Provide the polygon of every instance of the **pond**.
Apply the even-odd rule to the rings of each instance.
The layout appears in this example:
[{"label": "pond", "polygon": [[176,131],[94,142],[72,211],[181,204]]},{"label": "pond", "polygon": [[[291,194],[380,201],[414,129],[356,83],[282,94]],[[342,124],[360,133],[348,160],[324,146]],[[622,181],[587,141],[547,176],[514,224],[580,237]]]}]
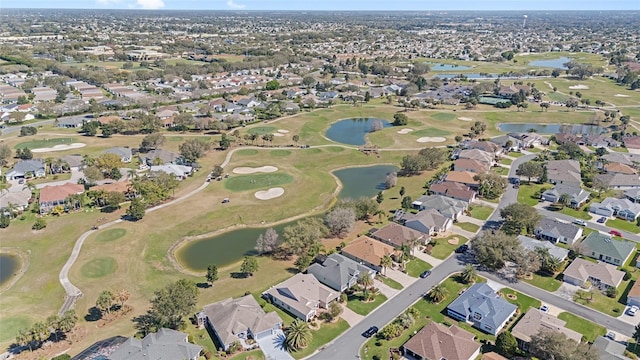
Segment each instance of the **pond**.
[{"label": "pond", "polygon": [[429,66],[431,71],[439,71],[460,70],[467,70],[472,69],[472,67],[461,65],[451,64],[431,63],[427,63]]},{"label": "pond", "polygon": [[[178,262],[187,269],[195,271],[205,271],[209,264],[216,264],[219,268],[235,263],[247,255],[255,255],[255,246],[257,237],[266,231],[266,228],[244,228],[231,231],[215,236],[190,242],[181,247],[176,251],[175,256]],[[344,186],[338,195],[338,198],[358,198],[364,196],[373,198],[381,189],[389,172],[398,171],[397,167],[390,165],[377,165],[375,166],[347,168],[335,171],[334,174]],[[272,227],[280,234],[286,226],[293,225],[297,221],[293,221]]]},{"label": "pond", "polygon": [[14,274],[18,271],[20,266],[20,262],[19,257],[11,254],[4,253],[0,253],[0,285],[2,285],[6,282],[11,279]]},{"label": "pond", "polygon": [[353,145],[366,145],[366,134],[371,132],[374,122],[378,121],[382,122],[383,127],[390,127],[392,126],[387,120],[374,118],[353,118],[349,119],[341,120],[332,124],[326,132],[326,137],[333,141]]},{"label": "pond", "polygon": [[564,64],[571,61],[572,59],[565,57],[561,57],[556,59],[538,60],[529,62],[529,66],[544,67],[554,68],[561,69],[567,69],[567,68]]},{"label": "pond", "polygon": [[604,127],[595,125],[573,124],[545,124],[523,123],[498,123],[498,129],[502,132],[509,133],[513,132],[520,133],[529,132],[529,129],[536,129],[535,133],[544,134],[568,133],[575,134],[593,134],[602,133],[606,131]]}]

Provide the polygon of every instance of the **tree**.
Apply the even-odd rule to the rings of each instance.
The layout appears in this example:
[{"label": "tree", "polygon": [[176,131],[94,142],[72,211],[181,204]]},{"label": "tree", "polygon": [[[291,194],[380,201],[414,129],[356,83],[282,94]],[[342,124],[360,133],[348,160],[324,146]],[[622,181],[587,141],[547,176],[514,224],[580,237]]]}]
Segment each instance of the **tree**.
[{"label": "tree", "polygon": [[484,232],[483,234],[472,239],[471,244],[475,254],[476,260],[482,265],[491,270],[497,270],[503,268],[506,261],[512,261],[516,260],[518,255],[522,253],[520,242],[514,236],[510,236],[501,231]]},{"label": "tree", "polygon": [[37,218],[35,222],[32,226],[32,230],[36,230],[36,231],[44,229],[47,225],[46,221],[42,218]]},{"label": "tree", "polygon": [[401,166],[401,170],[404,175],[409,176],[415,175],[419,174],[422,170],[423,166],[423,160],[421,156],[417,155],[405,155],[402,159]]},{"label": "tree", "polygon": [[206,279],[208,283],[213,284],[214,281],[218,280],[218,270],[216,265],[214,264],[209,264],[207,268]]},{"label": "tree", "polygon": [[138,198],[136,198],[132,200],[130,205],[126,212],[126,215],[132,219],[134,221],[138,221],[142,219],[144,217],[146,209],[146,205],[145,205],[144,201]]},{"label": "tree", "polygon": [[93,136],[97,135],[97,130],[99,129],[100,123],[95,121],[88,121],[84,122],[81,128],[81,131],[84,135],[89,136]]},{"label": "tree", "polygon": [[35,342],[39,345],[44,341],[49,338],[50,334],[50,333],[47,326],[44,322],[39,321],[35,323],[31,326],[30,332],[31,340]]},{"label": "tree", "polygon": [[153,134],[146,135],[143,139],[140,145],[140,151],[146,152],[147,151],[154,150],[160,147],[164,144],[165,140],[164,134],[156,133],[151,133]]},{"label": "tree", "polygon": [[379,205],[380,204],[382,203],[384,199],[384,195],[383,195],[382,191],[379,191],[376,197],[376,201]]},{"label": "tree", "polygon": [[386,270],[392,266],[393,262],[393,261],[390,255],[389,254],[385,254],[381,259],[380,264],[383,270],[385,275],[386,275]]},{"label": "tree", "polygon": [[29,350],[31,351],[32,349],[31,344],[32,342],[29,333],[29,329],[19,329],[17,332],[15,340],[16,344],[20,346],[29,346]]},{"label": "tree", "polygon": [[265,89],[269,91],[273,90],[277,90],[280,86],[279,82],[276,80],[274,79],[266,83],[265,88]]},{"label": "tree", "polygon": [[6,166],[7,162],[12,156],[12,151],[10,147],[6,144],[0,144],[0,166]]},{"label": "tree", "polygon": [[300,273],[306,270],[310,265],[313,259],[312,258],[308,253],[303,253],[298,257],[294,263],[294,264]]},{"label": "tree", "polygon": [[495,344],[498,352],[502,355],[508,358],[512,358],[516,354],[518,350],[518,346],[516,338],[512,334],[511,332],[507,331],[503,331],[497,336]]},{"label": "tree", "polygon": [[498,198],[503,194],[505,189],[507,186],[507,180],[500,175],[495,173],[487,173],[485,174],[479,174],[474,176],[474,180],[479,181],[479,195],[487,199],[494,199]]},{"label": "tree", "polygon": [[599,359],[599,354],[596,348],[589,348],[587,344],[579,344],[575,341],[568,338],[565,334],[551,330],[541,330],[540,332],[532,336],[529,345],[529,352],[533,355],[541,359],[574,360],[572,359],[591,360]]},{"label": "tree", "polygon": [[125,302],[129,300],[130,294],[126,289],[120,289],[115,295],[115,300],[120,304],[120,308],[123,309],[124,307]]},{"label": "tree", "polygon": [[486,123],[485,123],[481,121],[476,121],[471,127],[471,133],[477,136],[483,134],[487,127]]},{"label": "tree", "polygon": [[505,220],[502,227],[505,232],[510,235],[519,235],[524,230],[529,234],[531,234],[540,220],[541,216],[534,207],[521,203],[512,203],[501,209],[500,212],[501,217]]},{"label": "tree", "polygon": [[255,257],[245,256],[240,268],[240,272],[242,273],[246,276],[252,276],[253,274],[254,273],[258,271],[259,267],[258,263]]},{"label": "tree", "polygon": [[97,166],[93,165],[84,168],[84,177],[89,184],[93,184],[98,181],[103,179],[104,177],[103,173]]},{"label": "tree", "polygon": [[291,351],[296,351],[303,348],[307,347],[312,337],[311,331],[307,322],[300,319],[295,319],[289,326],[286,330],[285,339],[285,343],[287,347]]},{"label": "tree", "polygon": [[7,228],[10,224],[10,216],[8,216],[4,214],[0,214],[0,228]]},{"label": "tree", "polygon": [[57,342],[58,339],[58,335],[60,331],[60,321],[61,317],[56,314],[48,317],[47,316],[46,322],[47,326],[49,329],[51,333],[53,333],[54,337]]},{"label": "tree", "polygon": [[307,87],[308,88],[314,86],[317,82],[315,78],[311,76],[305,76],[302,81],[303,85]]},{"label": "tree", "polygon": [[469,284],[475,282],[476,276],[477,276],[477,272],[474,266],[470,264],[467,264],[464,269],[461,273],[460,277],[465,284]]},{"label": "tree", "polygon": [[16,156],[21,159],[24,160],[29,160],[33,159],[33,154],[31,150],[27,147],[24,148],[16,150]]},{"label": "tree", "polygon": [[386,176],[385,183],[386,187],[389,188],[395,187],[397,183],[397,172],[391,172]]},{"label": "tree", "polygon": [[558,201],[558,203],[564,206],[566,206],[570,205],[571,201],[571,195],[570,195],[567,193],[562,193],[559,198]]},{"label": "tree", "polygon": [[[119,168],[123,166],[120,156],[112,153],[106,153],[100,155],[96,157],[93,163],[93,166],[96,166],[101,172],[106,173],[110,171],[115,168]],[[118,173],[118,179],[120,176]]]},{"label": "tree", "polygon": [[406,192],[406,190],[404,186],[403,185],[400,189],[399,193],[400,197],[403,197]]},{"label": "tree", "polygon": [[521,164],[518,168],[518,173],[520,176],[524,176],[528,178],[528,183],[530,183],[532,178],[541,178],[543,171],[543,167],[540,162],[532,161],[528,161]]},{"label": "tree", "polygon": [[256,242],[256,249],[260,255],[268,253],[271,253],[277,249],[279,242],[279,236],[277,232],[272,228],[268,228],[264,234],[260,234]]},{"label": "tree", "polygon": [[445,286],[441,283],[436,285],[430,290],[428,294],[431,299],[434,303],[439,303],[445,299],[448,295],[448,291]]},{"label": "tree", "polygon": [[413,203],[412,197],[408,196],[407,197],[403,197],[401,201],[401,207],[406,210],[410,209],[412,207],[412,203]]},{"label": "tree", "polygon": [[61,330],[66,333],[71,332],[75,327],[78,321],[78,318],[76,314],[75,310],[66,310],[68,311],[64,312],[60,320],[59,325]]},{"label": "tree", "polygon": [[408,123],[408,118],[406,114],[402,113],[395,113],[393,117],[394,118],[393,125],[394,126],[406,126]]},{"label": "tree", "polygon": [[334,236],[342,237],[352,231],[356,221],[356,216],[355,212],[353,208],[340,207],[336,207],[325,215],[325,219],[324,222],[328,229],[330,233]]},{"label": "tree", "polygon": [[113,305],[113,302],[115,298],[112,292],[108,290],[103,290],[99,295],[96,301],[96,308],[98,308],[102,313],[107,312],[107,314],[110,314],[110,310]]},{"label": "tree", "polygon": [[369,289],[373,287],[374,283],[374,281],[372,277],[370,272],[364,272],[362,273],[361,273],[357,281],[362,286],[363,290],[363,296],[364,300],[368,300],[369,296]]},{"label": "tree", "polygon": [[295,134],[297,135],[293,135],[292,137],[292,141],[297,145],[298,142],[300,138],[299,135]]},{"label": "tree", "polygon": [[184,143],[180,144],[179,149],[180,153],[185,160],[189,163],[194,163],[198,159],[202,157],[209,148],[209,144],[197,138],[192,139],[187,139]]},{"label": "tree", "polygon": [[637,345],[640,341],[640,324],[637,324],[634,329],[634,334],[633,332],[632,338],[634,341],[634,352],[636,351]]},{"label": "tree", "polygon": [[224,150],[228,149],[231,145],[231,141],[226,134],[222,134],[219,143],[220,149]]},{"label": "tree", "polygon": [[422,166],[421,170],[433,170],[441,166],[449,157],[449,150],[442,148],[425,148],[420,150],[418,154],[422,159]]},{"label": "tree", "polygon": [[198,294],[198,289],[195,283],[185,279],[181,279],[155,292],[155,296],[151,301],[151,308],[144,317],[145,322],[140,322],[141,319],[137,319],[139,328],[143,333],[147,333],[163,327],[178,330],[184,329],[186,325],[184,318],[194,312]]}]

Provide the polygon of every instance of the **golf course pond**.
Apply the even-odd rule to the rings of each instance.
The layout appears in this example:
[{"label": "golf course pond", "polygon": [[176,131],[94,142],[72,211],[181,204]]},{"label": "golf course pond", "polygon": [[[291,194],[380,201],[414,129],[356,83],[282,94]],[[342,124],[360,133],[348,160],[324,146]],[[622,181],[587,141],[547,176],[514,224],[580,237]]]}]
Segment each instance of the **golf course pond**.
[{"label": "golf course pond", "polygon": [[355,145],[366,145],[366,134],[372,132],[373,124],[377,121],[382,122],[383,127],[392,127],[391,123],[384,119],[370,118],[351,118],[338,121],[332,124],[326,132],[326,137],[333,141],[346,144]]},{"label": "golf course pond", "polygon": [[559,57],[561,58],[554,59],[540,60],[532,61],[528,64],[531,66],[541,67],[545,67],[561,69],[567,69],[567,67],[563,64],[565,64],[571,61],[572,59],[565,57]]},{"label": "golf course pond", "polygon": [[461,70],[468,70],[472,69],[471,67],[462,65],[451,64],[431,63],[427,63],[429,66],[431,71],[440,71]]},{"label": "golf course pond", "polygon": [[[205,271],[209,264],[215,264],[219,267],[227,266],[241,260],[244,256],[256,254],[255,248],[256,240],[259,235],[264,233],[267,228],[242,228],[217,235],[188,242],[177,248],[174,254],[175,258],[182,267],[197,272]],[[334,171],[334,175],[339,179],[343,186],[338,195],[340,199],[348,198],[373,197],[381,190],[388,173],[398,171],[397,167],[390,165],[377,165],[365,167],[352,167]],[[280,235],[284,228],[297,222],[293,221],[272,226]]]},{"label": "golf course pond", "polygon": [[0,253],[0,286],[4,285],[8,281],[13,277],[20,267],[20,258],[16,255],[5,253]]},{"label": "golf course pond", "polygon": [[597,134],[605,132],[605,128],[601,126],[581,124],[550,124],[528,123],[498,123],[498,128],[501,132],[510,133],[514,132],[519,133],[533,132],[541,134],[555,134],[560,133],[583,134]]}]

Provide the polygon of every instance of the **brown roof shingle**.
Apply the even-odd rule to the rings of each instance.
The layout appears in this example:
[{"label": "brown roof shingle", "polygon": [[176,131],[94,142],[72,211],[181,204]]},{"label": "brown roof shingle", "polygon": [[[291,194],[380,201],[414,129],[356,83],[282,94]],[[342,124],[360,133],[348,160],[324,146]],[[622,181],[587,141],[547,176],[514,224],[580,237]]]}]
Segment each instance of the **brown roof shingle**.
[{"label": "brown roof shingle", "polygon": [[477,353],[481,345],[474,341],[475,335],[460,328],[455,325],[449,327],[435,322],[431,322],[426,325],[416,334],[403,345],[404,350],[409,350],[415,354],[427,359],[468,360]]},{"label": "brown roof shingle", "polygon": [[344,253],[365,261],[371,264],[380,265],[380,261],[384,255],[392,255],[395,251],[394,247],[392,246],[373,239],[367,236],[362,236],[345,246],[341,251]]},{"label": "brown roof shingle", "polygon": [[84,192],[84,186],[78,184],[68,183],[63,185],[53,186],[48,185],[42,188],[40,192],[39,201],[41,203],[56,201],[61,201],[66,199],[70,195],[76,194],[80,194]]}]

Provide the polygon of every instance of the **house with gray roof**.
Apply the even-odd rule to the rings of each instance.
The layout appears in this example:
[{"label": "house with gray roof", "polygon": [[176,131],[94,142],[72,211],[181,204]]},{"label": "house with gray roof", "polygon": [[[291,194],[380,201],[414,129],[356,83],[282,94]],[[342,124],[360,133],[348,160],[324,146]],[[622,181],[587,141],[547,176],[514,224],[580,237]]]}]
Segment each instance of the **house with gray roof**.
[{"label": "house with gray roof", "polygon": [[[370,236],[375,239],[397,248],[399,248],[404,245],[414,246],[417,245],[426,245],[430,239],[429,234],[417,229],[412,228],[396,223],[391,223],[378,230],[373,231]],[[416,243],[412,242],[416,239]],[[402,218],[400,220],[402,223]]]},{"label": "house with gray roof", "polygon": [[579,250],[581,254],[616,266],[622,266],[636,250],[635,243],[624,240],[615,240],[610,235],[594,231],[588,235],[579,245]]},{"label": "house with gray roof", "polygon": [[70,117],[58,118],[56,123],[56,127],[65,128],[79,128],[83,126],[85,122],[94,121],[96,119],[85,116],[72,116]]},{"label": "house with gray roof", "polygon": [[450,218],[443,215],[435,209],[431,208],[432,209],[422,210],[416,214],[408,213],[404,214],[401,220],[406,227],[410,228],[429,235],[434,235],[445,232],[450,229],[453,224],[453,220]]},{"label": "house with gray roof", "polygon": [[0,191],[0,214],[10,215],[11,212],[21,212],[27,209],[29,201],[32,197],[31,190],[25,186],[25,187],[18,191]]},{"label": "house with gray roof", "polygon": [[299,273],[279,284],[272,287],[263,293],[264,296],[270,299],[272,303],[286,311],[303,320],[309,321],[317,315],[318,308],[328,308],[329,303],[339,298],[340,293],[319,282],[314,275]]},{"label": "house with gray roof", "polygon": [[563,272],[563,281],[576,286],[584,287],[587,282],[601,290],[605,290],[608,288],[617,288],[623,280],[625,273],[617,269],[616,266],[602,262],[593,262],[580,258],[576,258],[571,263]]},{"label": "house with gray roof", "polygon": [[5,174],[7,180],[12,180],[24,178],[30,178],[34,177],[37,178],[46,176],[45,164],[42,159],[33,159],[29,160],[21,160],[15,163],[13,168]]},{"label": "house with gray roof", "polygon": [[582,227],[574,225],[575,224],[566,223],[556,219],[547,217],[543,217],[534,230],[534,233],[538,239],[549,241],[555,244],[560,242],[571,246],[576,241],[582,236],[583,232]]},{"label": "house with gray roof", "polygon": [[456,220],[468,207],[469,203],[462,201],[439,195],[426,195],[419,198],[412,203],[413,208],[420,210],[434,209],[444,216],[452,220]]},{"label": "house with gray roof", "polygon": [[589,208],[589,212],[599,215],[609,217],[613,216],[630,221],[635,221],[640,215],[640,203],[633,202],[626,198],[622,199],[607,197],[600,203],[592,203]]},{"label": "house with gray roof", "polygon": [[249,339],[257,340],[272,335],[282,327],[283,321],[278,314],[274,311],[267,313],[262,309],[256,300],[252,295],[247,295],[236,299],[230,298],[204,306],[202,312],[197,315],[197,318],[206,317],[206,323],[225,350],[228,350],[231,344],[237,341],[241,343],[246,349],[251,347],[245,341]]},{"label": "house with gray roof", "polygon": [[568,194],[570,197],[570,202],[569,206],[573,208],[578,208],[588,200],[591,194],[587,191],[577,186],[562,184],[558,184],[551,189],[543,192],[541,196],[542,200],[552,202],[558,202],[563,194]]},{"label": "house with gray roof", "polygon": [[617,152],[610,152],[601,157],[609,163],[616,162],[622,163],[626,165],[633,166],[635,162],[640,162],[640,154],[625,153]]},{"label": "house with gray roof", "polygon": [[531,238],[520,234],[517,238],[520,242],[523,249],[530,251],[534,251],[539,248],[548,249],[550,255],[554,257],[560,261],[564,261],[568,255],[568,250],[555,246],[547,241],[542,241]]},{"label": "house with gray roof", "polygon": [[170,359],[179,359],[198,360],[202,347],[188,342],[188,335],[181,332],[165,328],[161,328],[157,333],[150,333],[142,339],[130,338],[120,345],[109,357],[110,360],[147,360]]},{"label": "house with gray roof", "polygon": [[627,360],[630,358],[625,356],[626,346],[623,344],[607,338],[600,335],[595,341],[592,346],[598,350],[600,360]]},{"label": "house with gray roof", "polygon": [[127,163],[131,162],[132,158],[132,153],[131,148],[125,147],[112,147],[114,148],[110,148],[103,151],[103,154],[114,154],[120,157],[122,163]]},{"label": "house with gray roof", "polygon": [[466,149],[458,152],[458,159],[470,159],[479,161],[485,163],[492,166],[495,162],[495,157],[494,153],[491,153],[483,150],[477,149]]},{"label": "house with gray roof", "polygon": [[633,174],[607,173],[605,174],[599,174],[594,177],[594,181],[598,181],[606,185],[610,189],[620,189],[622,190],[627,189],[640,188],[640,176]]},{"label": "house with gray roof", "polygon": [[162,172],[176,177],[176,179],[180,181],[186,179],[192,173],[193,169],[192,167],[184,165],[180,165],[174,164],[169,163],[169,164],[160,165],[154,166],[156,165],[150,167],[150,173],[157,172]]},{"label": "house with gray roof", "polygon": [[511,330],[518,343],[518,347],[527,352],[532,337],[536,335],[543,330],[564,334],[569,339],[576,341],[576,343],[580,343],[583,335],[566,327],[566,321],[560,319],[548,313],[535,308],[530,308],[526,313]]},{"label": "house with gray roof", "polygon": [[517,310],[517,306],[508,302],[498,295],[490,286],[485,283],[476,283],[455,299],[447,308],[447,315],[457,320],[462,321],[469,322],[475,327],[490,334],[495,335],[502,329]]},{"label": "house with gray roof", "polygon": [[629,200],[634,203],[640,203],[640,188],[632,188],[634,189],[629,189],[624,191],[624,196]]},{"label": "house with gray roof", "polygon": [[376,275],[376,271],[342,255],[335,253],[328,256],[321,264],[317,263],[312,264],[307,270],[307,273],[313,275],[323,284],[339,292],[343,292],[348,289],[357,284],[358,280],[364,273],[369,273],[373,279]]},{"label": "house with gray roof", "polygon": [[556,185],[567,185],[573,187],[580,188],[582,180],[581,177],[581,172],[580,163],[575,160],[551,160],[546,163],[548,181]]},{"label": "house with gray roof", "polygon": [[181,155],[171,151],[162,149],[156,149],[140,155],[140,160],[145,163],[149,166],[155,165],[172,164],[176,164],[181,165],[185,162]]}]

